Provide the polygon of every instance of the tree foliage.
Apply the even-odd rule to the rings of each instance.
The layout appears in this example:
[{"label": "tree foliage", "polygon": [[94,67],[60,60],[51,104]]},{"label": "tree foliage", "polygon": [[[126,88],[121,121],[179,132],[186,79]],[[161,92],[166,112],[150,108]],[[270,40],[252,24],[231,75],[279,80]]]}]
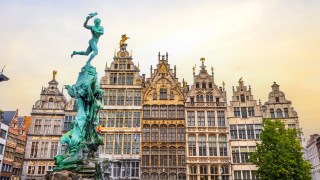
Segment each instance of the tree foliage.
[{"label": "tree foliage", "polygon": [[263,119],[263,129],[260,135],[261,143],[257,143],[257,151],[250,154],[249,161],[258,166],[257,176],[262,180],[307,180],[311,179],[310,170],[311,170],[311,166],[309,162],[303,159],[303,149],[298,138],[297,138],[300,131],[296,129],[286,129],[284,123],[279,120]]}]

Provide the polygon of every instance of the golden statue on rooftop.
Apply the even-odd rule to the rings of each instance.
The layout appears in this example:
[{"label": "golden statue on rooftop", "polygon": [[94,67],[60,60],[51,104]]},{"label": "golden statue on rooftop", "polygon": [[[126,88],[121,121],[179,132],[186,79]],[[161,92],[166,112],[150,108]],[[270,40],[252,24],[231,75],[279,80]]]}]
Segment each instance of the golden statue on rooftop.
[{"label": "golden statue on rooftop", "polygon": [[238,82],[239,84],[243,84],[243,82],[244,82],[242,77],[241,77]]},{"label": "golden statue on rooftop", "polygon": [[199,61],[202,61],[203,64],[205,60],[205,58],[203,57],[199,59],[201,60]]},{"label": "golden statue on rooftop", "polygon": [[52,75],[53,73],[53,79],[55,79],[57,72],[57,70],[53,70],[53,71]]},{"label": "golden statue on rooftop", "polygon": [[120,42],[120,48],[124,43],[125,45],[125,41],[128,39],[131,39],[125,35],[127,34],[122,34]]}]

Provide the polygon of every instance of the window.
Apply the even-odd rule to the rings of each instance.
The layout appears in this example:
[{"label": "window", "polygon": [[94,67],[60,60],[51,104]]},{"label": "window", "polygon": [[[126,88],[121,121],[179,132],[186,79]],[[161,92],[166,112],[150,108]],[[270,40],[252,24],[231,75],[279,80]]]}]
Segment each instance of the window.
[{"label": "window", "polygon": [[54,158],[57,154],[57,149],[58,151],[57,147],[58,149],[58,142],[51,142],[51,149],[50,158]]},{"label": "window", "polygon": [[169,141],[176,141],[176,127],[174,125],[170,125],[169,128],[169,134],[168,135]]},{"label": "window", "polygon": [[202,88],[206,89],[204,88],[206,88],[206,83],[202,83]]},{"label": "window", "polygon": [[155,105],[153,105],[152,108],[152,118],[158,118],[159,116],[159,106]]},{"label": "window", "polygon": [[241,102],[245,102],[245,98],[244,94],[241,94],[240,96]]},{"label": "window", "polygon": [[225,127],[225,115],[224,111],[217,111],[218,121],[218,126],[221,127]]},{"label": "window", "polygon": [[212,127],[215,126],[215,112],[213,111],[207,111],[207,120],[208,126]]},{"label": "window", "polygon": [[227,156],[227,143],[226,136],[224,135],[220,135],[219,138],[220,143],[219,144],[220,152],[220,156]]},{"label": "window", "polygon": [[290,117],[289,116],[288,108],[284,108],[284,113],[286,118]]},{"label": "window", "polygon": [[274,109],[270,109],[270,114],[271,118],[275,118]]},{"label": "window", "polygon": [[106,140],[105,144],[106,144],[105,154],[112,154],[113,150],[113,146],[114,136],[113,134],[106,134]]},{"label": "window", "polygon": [[152,125],[151,132],[151,140],[154,141],[158,141],[159,131],[159,130],[157,125]]},{"label": "window", "polygon": [[61,149],[60,154],[65,155],[67,150],[67,146],[69,145],[65,144],[61,144]]},{"label": "window", "polygon": [[144,107],[143,105],[143,114],[144,118],[150,118],[150,106],[149,105],[145,105]]},{"label": "window", "polygon": [[165,125],[161,125],[160,128],[160,141],[167,141],[167,126]]},{"label": "window", "polygon": [[0,144],[0,154],[3,154],[4,146],[4,144]]},{"label": "window", "polygon": [[160,166],[165,167],[168,165],[167,162],[167,150],[163,147],[161,147],[160,152]]},{"label": "window", "polygon": [[117,112],[116,117],[116,127],[123,127],[123,122],[124,112]]},{"label": "window", "polygon": [[65,131],[69,131],[71,128],[71,122],[73,121],[75,116],[65,116],[64,119],[64,126],[63,130]]},{"label": "window", "polygon": [[239,139],[246,139],[246,136],[245,125],[238,125]]},{"label": "window", "polygon": [[205,118],[204,111],[197,111],[197,115],[198,125],[200,127],[204,127],[205,125]]},{"label": "window", "polygon": [[154,90],[153,95],[153,100],[157,100],[157,92],[158,91]]},{"label": "window", "polygon": [[139,177],[139,162],[131,162],[131,177]]},{"label": "window", "polygon": [[55,119],[54,124],[53,134],[61,134],[61,129],[60,128],[61,124],[61,120],[56,120]]},{"label": "window", "polygon": [[217,147],[216,136],[214,135],[209,135],[208,141],[209,145],[209,156],[217,156]]},{"label": "window", "polygon": [[105,90],[103,96],[103,104],[106,105],[107,105],[108,101],[108,90]]},{"label": "window", "polygon": [[207,172],[207,168],[206,165],[201,165],[199,169],[200,169],[200,174],[205,174],[206,176]]},{"label": "window", "polygon": [[126,105],[132,105],[133,101],[133,91],[132,90],[128,90],[127,92],[126,90]]},{"label": "window", "polygon": [[50,134],[51,128],[51,120],[46,119],[44,123],[44,133],[46,134]]},{"label": "window", "polygon": [[232,149],[232,162],[235,163],[240,163],[240,159],[239,148],[238,146],[233,146]]},{"label": "window", "polygon": [[[221,166],[221,171],[222,177],[221,175],[222,179],[223,180],[228,180],[229,178],[229,174],[228,176],[229,172],[229,169],[227,165],[223,165],[225,166]],[[227,175],[224,175],[225,174]]]},{"label": "window", "polygon": [[110,76],[110,84],[116,84],[117,82],[117,73],[111,73]]},{"label": "window", "polygon": [[185,167],[185,150],[181,148],[179,148],[178,151],[178,166],[181,167]]},{"label": "window", "polygon": [[248,158],[249,160],[247,146],[240,146],[240,151],[241,159],[241,163],[249,163]]},{"label": "window", "polygon": [[196,139],[195,135],[189,135],[188,138],[188,150],[189,156],[196,156]]},{"label": "window", "polygon": [[30,158],[36,158],[37,156],[38,146],[38,142],[32,142],[31,151]]},{"label": "window", "polygon": [[161,105],[160,108],[160,118],[167,118],[167,106],[165,105]]},{"label": "window", "polygon": [[262,125],[260,124],[256,124],[255,127],[255,131],[256,139],[259,139],[260,138],[260,134],[262,130]]},{"label": "window", "polygon": [[119,69],[125,69],[126,67],[126,60],[120,60],[119,63]]},{"label": "window", "polygon": [[158,148],[154,147],[151,149],[151,166],[155,167],[158,166]]},{"label": "window", "polygon": [[230,125],[230,135],[232,140],[237,139],[238,139],[237,132],[237,126],[235,125]]},{"label": "window", "polygon": [[40,157],[43,158],[47,157],[48,156],[47,152],[48,153],[49,142],[42,142],[40,152]]},{"label": "window", "polygon": [[203,95],[197,95],[196,98],[197,102],[204,102],[204,100]]},{"label": "window", "polygon": [[240,108],[238,107],[234,107],[234,117],[240,117]]},{"label": "window", "polygon": [[288,128],[291,129],[295,129],[296,127],[296,125],[294,124],[288,124]]},{"label": "window", "polygon": [[199,88],[200,87],[199,83],[196,83],[196,88]]},{"label": "window", "polygon": [[134,112],[133,127],[140,127],[140,112]]},{"label": "window", "polygon": [[45,166],[38,166],[38,174],[45,174]]},{"label": "window", "polygon": [[213,88],[211,81],[209,84],[209,88]]},{"label": "window", "polygon": [[254,109],[254,107],[248,107],[248,115],[252,117],[255,116]]},{"label": "window", "polygon": [[106,117],[106,112],[104,111],[100,111],[99,114],[99,125],[103,126],[101,127],[106,127],[106,120],[107,122]]},{"label": "window", "polygon": [[206,139],[205,135],[199,135],[198,140],[199,152],[199,156],[206,156]]},{"label": "window", "polygon": [[50,98],[49,100],[48,107],[49,109],[53,109],[54,107],[54,103],[53,98]]},{"label": "window", "polygon": [[[28,174],[30,175],[34,175],[35,173],[35,166],[28,166]],[[4,168],[4,165],[3,166]]]},{"label": "window", "polygon": [[234,180],[242,180],[241,173],[241,171],[234,171]]},{"label": "window", "polygon": [[184,116],[184,106],[180,105],[178,105],[177,108],[177,118],[184,118],[182,119],[186,118]]},{"label": "window", "polygon": [[169,150],[169,166],[172,167],[176,167],[177,166],[176,161],[176,149],[174,147],[170,147]]},{"label": "window", "polygon": [[218,169],[218,167],[213,165],[213,166],[210,167],[211,180],[218,180],[219,176]]},{"label": "window", "polygon": [[166,100],[167,98],[167,89],[165,88],[160,88],[160,100]]},{"label": "window", "polygon": [[275,97],[276,102],[278,103],[279,101],[279,97]]},{"label": "window", "polygon": [[174,94],[172,90],[170,92],[170,100],[173,100],[174,98]]},{"label": "window", "polygon": [[247,131],[247,139],[255,139],[254,134],[254,129],[253,124],[248,124],[246,125]]},{"label": "window", "polygon": [[[128,85],[132,85],[133,83],[133,73],[128,73],[127,75],[126,84]],[[129,64],[128,63],[128,65],[129,65]]]},{"label": "window", "polygon": [[119,73],[119,75],[118,84],[123,85],[125,84],[125,74],[123,73]]},{"label": "window", "polygon": [[187,116],[188,126],[195,126],[195,112],[193,111],[187,111]]},{"label": "window", "polygon": [[123,134],[115,134],[115,143],[114,154],[121,154],[122,152],[122,138]]},{"label": "window", "polygon": [[132,146],[132,154],[139,154],[140,152],[140,134],[133,134],[132,139],[132,143],[133,141]]},{"label": "window", "polygon": [[34,133],[36,134],[40,134],[41,132],[42,120],[41,119],[37,119],[35,120],[35,124]]},{"label": "window", "polygon": [[134,105],[136,106],[140,106],[141,104],[141,91],[135,91],[134,94]]},{"label": "window", "polygon": [[241,112],[242,118],[247,118],[247,111],[246,107],[241,107]]},{"label": "window", "polygon": [[124,90],[118,90],[118,94],[117,105],[124,105]]},{"label": "window", "polygon": [[107,126],[110,127],[114,127],[115,116],[115,112],[109,112],[108,115],[108,122]]},{"label": "window", "polygon": [[173,105],[169,105],[168,108],[168,118],[176,118],[175,106]]},{"label": "window", "polygon": [[131,134],[124,134],[124,138],[123,149],[123,154],[130,154],[131,152]]},{"label": "window", "polygon": [[124,127],[132,127],[132,112],[125,112],[125,120]]},{"label": "window", "polygon": [[150,126],[148,125],[144,125],[143,130],[143,141],[149,141],[150,139]]},{"label": "window", "polygon": [[185,141],[185,129],[182,125],[178,125],[177,134],[177,141],[181,142]]},{"label": "window", "polygon": [[2,129],[1,128],[0,136],[1,138],[6,139],[7,133],[7,131],[6,131]]},{"label": "window", "polygon": [[110,90],[109,93],[109,105],[116,105],[116,90]]},{"label": "window", "polygon": [[278,118],[282,118],[283,117],[282,110],[278,108],[277,111],[277,116]]}]

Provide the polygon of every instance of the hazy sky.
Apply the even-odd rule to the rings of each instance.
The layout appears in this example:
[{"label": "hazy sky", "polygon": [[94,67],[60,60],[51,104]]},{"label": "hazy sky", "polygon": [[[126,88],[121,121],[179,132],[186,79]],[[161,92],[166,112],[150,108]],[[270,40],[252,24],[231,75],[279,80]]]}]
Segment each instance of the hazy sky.
[{"label": "hazy sky", "polygon": [[60,88],[65,84],[73,84],[81,67],[85,64],[87,58],[78,56],[71,59],[70,55],[73,50],[86,50],[91,33],[82,27],[85,17],[91,12],[98,12],[105,30],[105,34],[99,41],[99,55],[93,60],[92,64],[97,67],[100,78],[104,73],[105,62],[112,62],[114,48],[118,48],[120,35],[126,33],[131,39],[127,41],[129,50],[133,49],[133,57],[136,64],[140,60],[141,70],[149,78],[149,67],[157,63],[157,56],[159,51],[169,53],[169,63],[177,66],[177,74],[180,80],[184,79],[192,83],[192,68],[194,64],[200,65],[200,57],[206,57],[205,64],[209,67],[214,66],[216,84],[221,85],[222,81],[226,81],[226,89],[228,93],[228,102],[231,98],[232,86],[236,86],[239,78],[243,77],[245,84],[251,86],[255,98],[265,102],[271,89],[271,85],[275,81],[279,84],[287,99],[293,101],[293,106],[298,113],[301,127],[307,136],[313,133],[320,133],[320,91],[320,0],[300,1],[296,0],[234,1],[199,1],[166,0],[153,1],[149,0],[123,1],[99,1],[91,0],[84,1],[74,0],[62,1],[58,0],[38,1],[30,0],[26,1],[0,0],[0,66],[6,65],[4,73],[9,77],[9,81],[0,83],[0,109],[7,110],[19,109],[20,115],[29,115],[33,104],[39,99],[41,87],[48,86],[47,82],[51,80],[53,68],[58,71],[57,78]]}]

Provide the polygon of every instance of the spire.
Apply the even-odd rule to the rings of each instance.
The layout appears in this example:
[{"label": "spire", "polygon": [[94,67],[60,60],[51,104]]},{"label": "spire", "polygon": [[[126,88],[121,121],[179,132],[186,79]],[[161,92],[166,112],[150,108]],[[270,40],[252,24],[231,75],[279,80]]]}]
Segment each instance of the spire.
[{"label": "spire", "polygon": [[130,57],[132,57],[132,48],[130,52]]},{"label": "spire", "polygon": [[116,49],[114,49],[114,58],[116,55]]},{"label": "spire", "polygon": [[138,60],[138,68],[140,71],[140,62]]},{"label": "spire", "polygon": [[53,70],[52,76],[53,74],[53,79],[54,81],[57,73],[57,71],[56,70]]},{"label": "spire", "polygon": [[108,69],[108,65],[106,61],[105,69]]}]

